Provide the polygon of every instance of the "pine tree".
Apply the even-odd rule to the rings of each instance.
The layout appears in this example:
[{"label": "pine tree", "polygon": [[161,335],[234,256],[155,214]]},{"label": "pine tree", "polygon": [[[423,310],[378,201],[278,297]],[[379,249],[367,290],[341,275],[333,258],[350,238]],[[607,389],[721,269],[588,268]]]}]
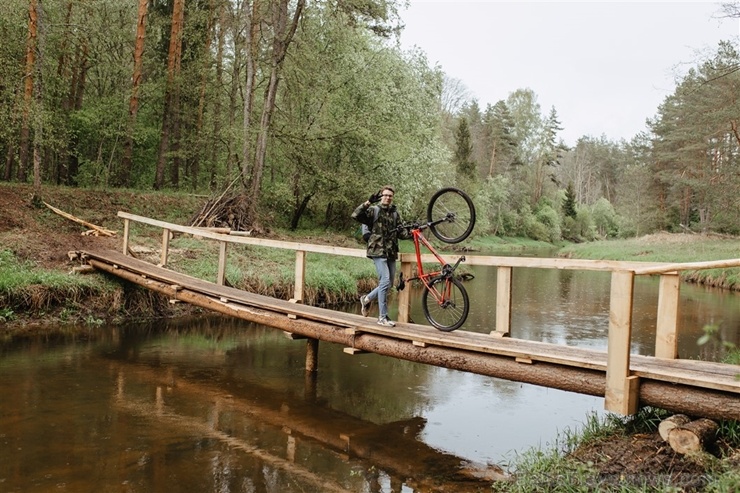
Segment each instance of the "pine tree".
[{"label": "pine tree", "polygon": [[466,118],[461,117],[455,134],[456,146],[454,157],[458,176],[473,178],[475,177],[476,166],[472,159],[473,146],[472,148],[470,129]]},{"label": "pine tree", "polygon": [[576,208],[576,199],[573,184],[572,182],[569,182],[565,194],[565,200],[563,204],[563,212],[565,216],[575,219],[577,215]]}]

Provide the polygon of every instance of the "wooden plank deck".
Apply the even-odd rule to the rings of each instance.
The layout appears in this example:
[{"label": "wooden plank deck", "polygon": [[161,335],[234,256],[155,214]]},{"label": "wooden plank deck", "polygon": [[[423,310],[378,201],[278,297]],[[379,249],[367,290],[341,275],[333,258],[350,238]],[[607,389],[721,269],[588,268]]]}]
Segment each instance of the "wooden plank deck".
[{"label": "wooden plank deck", "polygon": [[[304,305],[247,292],[237,289],[212,283],[151,264],[116,251],[107,250],[103,251],[82,251],[86,257],[174,286],[188,289],[217,299],[320,322],[333,326],[410,342],[419,346],[437,346],[512,358],[518,361],[542,362],[606,372],[608,354],[604,351],[505,337],[496,337],[486,334],[468,332],[462,329],[449,333],[441,332],[429,326],[406,323],[398,323],[394,328],[378,326],[374,320],[357,315]],[[630,373],[641,378],[686,385],[700,388],[740,394],[740,368],[734,365],[692,360],[666,359],[632,354],[630,358]]]}]

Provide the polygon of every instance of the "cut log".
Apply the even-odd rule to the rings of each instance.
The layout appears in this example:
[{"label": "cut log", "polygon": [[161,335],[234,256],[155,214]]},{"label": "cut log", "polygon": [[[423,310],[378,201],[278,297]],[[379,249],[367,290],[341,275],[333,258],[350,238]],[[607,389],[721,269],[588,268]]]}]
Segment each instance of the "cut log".
[{"label": "cut log", "polygon": [[712,444],[716,438],[716,434],[718,427],[717,423],[707,418],[702,418],[691,422],[683,426],[673,428],[669,433],[668,437],[668,441],[672,449],[680,454],[685,454],[702,451],[708,446]]},{"label": "cut log", "polygon": [[73,267],[70,273],[73,274],[88,274],[96,271],[95,270],[91,265],[80,265],[82,266],[77,266]]},{"label": "cut log", "polygon": [[659,434],[664,441],[668,441],[668,438],[670,431],[677,427],[679,427],[689,423],[691,420],[689,417],[683,414],[676,414],[667,418],[660,423],[658,427]]}]

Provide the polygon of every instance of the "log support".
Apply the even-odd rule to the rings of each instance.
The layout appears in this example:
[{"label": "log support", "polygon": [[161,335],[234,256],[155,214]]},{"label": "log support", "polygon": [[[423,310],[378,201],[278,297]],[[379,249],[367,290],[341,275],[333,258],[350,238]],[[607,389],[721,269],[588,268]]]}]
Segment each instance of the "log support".
[{"label": "log support", "polygon": [[319,340],[312,338],[308,338],[306,342],[306,364],[305,368],[306,372],[316,372],[318,369],[318,356]]}]

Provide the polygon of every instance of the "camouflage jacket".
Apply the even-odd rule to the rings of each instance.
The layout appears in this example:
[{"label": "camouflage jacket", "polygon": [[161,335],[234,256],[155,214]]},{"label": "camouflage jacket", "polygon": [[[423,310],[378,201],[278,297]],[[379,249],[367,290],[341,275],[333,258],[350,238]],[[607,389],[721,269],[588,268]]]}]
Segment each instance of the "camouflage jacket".
[{"label": "camouflage jacket", "polygon": [[389,260],[396,260],[398,257],[398,238],[405,239],[410,237],[408,231],[403,229],[400,231],[396,228],[403,224],[394,204],[388,207],[377,205],[367,207],[364,203],[355,209],[352,214],[352,218],[365,225],[370,229],[370,236],[367,242],[367,256],[370,258],[385,258]]}]

